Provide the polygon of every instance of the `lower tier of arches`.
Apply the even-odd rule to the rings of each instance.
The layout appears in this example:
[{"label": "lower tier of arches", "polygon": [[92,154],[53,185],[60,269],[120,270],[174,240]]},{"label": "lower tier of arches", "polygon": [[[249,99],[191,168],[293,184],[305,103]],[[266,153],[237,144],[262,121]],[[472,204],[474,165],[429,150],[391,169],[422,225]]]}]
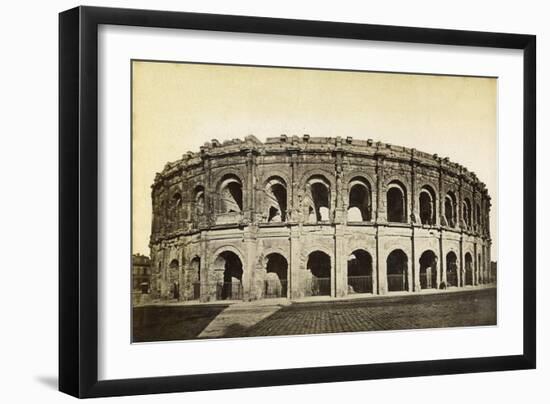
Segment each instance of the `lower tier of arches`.
[{"label": "lower tier of arches", "polygon": [[469,287],[493,283],[496,279],[496,270],[490,262],[490,244],[487,240],[458,238],[455,234],[434,236],[427,232],[418,231],[411,238],[405,231],[382,234],[338,232],[326,229],[318,235],[312,232],[299,234],[272,234],[255,238],[236,237],[197,239],[152,250],[153,273],[150,290],[154,298],[166,299],[211,301],[222,300],[253,300],[275,298],[297,299],[313,296],[341,297],[366,294],[381,295],[403,292],[413,293],[425,290],[440,290]]}]

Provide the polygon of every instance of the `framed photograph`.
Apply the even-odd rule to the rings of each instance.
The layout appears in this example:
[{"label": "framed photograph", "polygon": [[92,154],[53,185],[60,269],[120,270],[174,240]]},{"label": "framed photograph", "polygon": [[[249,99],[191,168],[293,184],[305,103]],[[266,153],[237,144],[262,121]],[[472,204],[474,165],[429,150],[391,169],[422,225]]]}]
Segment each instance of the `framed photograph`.
[{"label": "framed photograph", "polygon": [[78,398],[463,373],[535,368],[536,359],[535,216],[535,82],[536,38],[529,35],[173,12],[80,7],[59,14],[60,254],[59,389]]}]

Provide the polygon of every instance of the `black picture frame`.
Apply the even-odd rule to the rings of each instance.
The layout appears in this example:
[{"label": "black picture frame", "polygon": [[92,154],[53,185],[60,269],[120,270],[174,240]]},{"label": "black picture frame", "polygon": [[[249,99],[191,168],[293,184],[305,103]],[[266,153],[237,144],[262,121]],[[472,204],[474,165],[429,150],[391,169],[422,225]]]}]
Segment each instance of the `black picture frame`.
[{"label": "black picture frame", "polygon": [[[536,36],[528,35],[403,27],[318,21],[110,8],[78,7],[59,14],[59,274],[59,390],[80,398],[299,384],[510,370],[536,368],[536,197]],[[382,41],[518,49],[523,50],[523,148],[523,218],[524,222],[523,247],[523,353],[519,355],[473,358],[290,369],[98,381],[98,375],[98,77],[98,28],[100,24],[201,30]]]}]

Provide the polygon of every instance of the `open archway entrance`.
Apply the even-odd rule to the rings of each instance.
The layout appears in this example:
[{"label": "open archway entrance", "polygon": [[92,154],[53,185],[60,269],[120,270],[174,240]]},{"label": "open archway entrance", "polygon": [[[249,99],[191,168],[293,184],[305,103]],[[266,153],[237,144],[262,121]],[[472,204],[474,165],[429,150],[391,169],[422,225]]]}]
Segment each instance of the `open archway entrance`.
[{"label": "open archway entrance", "polygon": [[387,200],[387,218],[388,222],[394,222],[405,223],[407,222],[406,199],[406,195],[405,188],[399,183],[394,181],[389,185],[386,196]]},{"label": "open archway entrance", "polygon": [[388,255],[387,262],[387,281],[388,291],[408,291],[408,259],[406,253],[399,249],[393,251]]},{"label": "open archway entrance", "polygon": [[224,251],[218,255],[214,265],[216,269],[224,272],[218,278],[218,282],[216,286],[216,298],[219,300],[241,300],[243,297],[242,278],[243,274],[243,265],[238,255],[231,251]]},{"label": "open archway entrance", "polygon": [[201,261],[199,256],[192,258],[190,265],[188,276],[188,282],[190,286],[189,291],[189,299],[196,300],[200,299],[200,271]]},{"label": "open archway entrance", "polygon": [[465,259],[464,263],[465,267],[465,277],[464,284],[467,285],[473,286],[473,260],[472,256],[468,251],[465,255]]},{"label": "open archway entrance", "polygon": [[350,182],[349,200],[347,216],[347,221],[354,222],[371,221],[371,194],[369,185],[361,179],[356,178]]},{"label": "open archway entrance", "polygon": [[348,294],[363,293],[373,293],[372,272],[372,257],[367,251],[360,249],[356,250],[348,257],[347,266]]},{"label": "open archway entrance", "polygon": [[458,286],[458,276],[457,269],[458,271],[457,260],[457,255],[452,251],[447,254],[446,259],[446,270],[447,286]]},{"label": "open archway entrance", "polygon": [[179,262],[177,259],[173,259],[169,265],[168,275],[169,293],[170,298],[179,299],[180,292],[179,291]]},{"label": "open archway entrance", "polygon": [[331,261],[329,255],[321,251],[314,251],[308,255],[307,268],[311,274],[311,283],[309,288],[309,294],[313,296],[326,295],[331,295]]},{"label": "open archway entrance", "polygon": [[420,265],[420,283],[421,289],[437,288],[437,258],[434,252],[430,250],[427,250],[421,255],[419,263]]},{"label": "open archway entrance", "polygon": [[263,294],[265,298],[274,298],[287,297],[288,273],[288,263],[285,257],[278,253],[273,253],[266,256],[266,275]]}]

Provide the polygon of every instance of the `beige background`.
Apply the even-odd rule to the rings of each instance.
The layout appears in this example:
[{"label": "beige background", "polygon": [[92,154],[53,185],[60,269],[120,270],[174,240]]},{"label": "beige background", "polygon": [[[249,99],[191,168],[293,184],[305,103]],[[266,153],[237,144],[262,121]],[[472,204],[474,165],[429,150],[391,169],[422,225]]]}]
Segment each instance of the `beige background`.
[{"label": "beige background", "polygon": [[167,161],[175,161],[188,151],[197,151],[203,143],[215,138],[221,141],[253,134],[261,140],[284,133],[288,135],[337,136],[379,140],[445,156],[475,172],[486,185],[492,198],[491,233],[493,238],[492,257],[497,258],[497,184],[496,111],[497,79],[480,78],[318,70],[133,61],[133,191],[133,253],[149,254],[148,244],[151,224],[151,207],[150,188],[156,172],[160,172]]}]

